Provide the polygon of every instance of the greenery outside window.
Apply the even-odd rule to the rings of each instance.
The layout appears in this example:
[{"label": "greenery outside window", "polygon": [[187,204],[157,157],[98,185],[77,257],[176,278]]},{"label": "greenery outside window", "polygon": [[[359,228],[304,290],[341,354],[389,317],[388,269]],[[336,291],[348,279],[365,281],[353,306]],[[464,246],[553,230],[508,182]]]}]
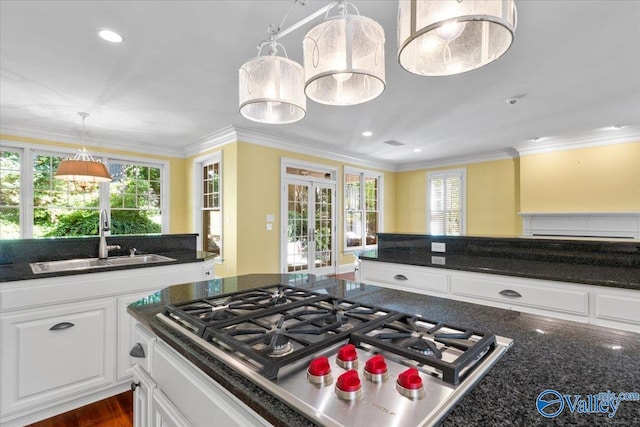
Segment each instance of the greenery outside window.
[{"label": "greenery outside window", "polygon": [[222,203],[221,160],[219,154],[213,158],[206,161],[201,164],[202,170],[202,184],[201,188],[202,194],[201,218],[202,224],[203,250],[221,256],[222,250]]},{"label": "greenery outside window", "polygon": [[428,205],[427,220],[429,233],[432,235],[461,235],[465,233],[465,193],[465,178],[466,174],[464,169],[458,169],[447,171],[428,173],[427,179],[428,183],[428,192],[427,199]]},{"label": "greenery outside window", "polygon": [[0,239],[15,239],[21,237],[21,227],[22,223],[21,216],[22,207],[21,196],[20,176],[22,159],[20,150],[7,148],[3,147],[0,151]]},{"label": "greenery outside window", "polygon": [[377,234],[381,227],[381,215],[382,175],[371,172],[345,168],[344,185],[344,222],[345,226],[344,233],[344,244],[345,250],[354,250],[377,246]]},{"label": "greenery outside window", "polygon": [[109,209],[111,216],[112,235],[161,233],[168,222],[166,216],[162,214],[168,187],[162,183],[168,181],[163,175],[166,168],[165,162],[153,163],[129,159],[125,160],[101,158],[107,165],[114,179],[111,183],[90,186],[84,190],[77,188],[74,183],[56,179],[54,175],[60,162],[74,153],[70,152],[50,152],[40,146],[16,143],[3,141],[0,169],[2,193],[0,200],[0,234],[3,238],[34,238],[64,236],[86,236],[99,234],[99,213],[101,209]]}]

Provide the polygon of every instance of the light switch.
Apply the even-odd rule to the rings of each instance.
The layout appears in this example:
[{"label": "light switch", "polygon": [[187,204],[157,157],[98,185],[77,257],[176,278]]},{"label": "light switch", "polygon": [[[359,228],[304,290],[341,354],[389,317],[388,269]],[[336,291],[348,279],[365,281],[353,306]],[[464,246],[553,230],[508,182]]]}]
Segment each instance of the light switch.
[{"label": "light switch", "polygon": [[273,214],[267,214],[266,217],[266,222],[274,222],[275,219]]},{"label": "light switch", "polygon": [[267,231],[271,231],[272,229],[272,225],[274,224],[270,223],[267,223],[266,225],[266,229]]}]

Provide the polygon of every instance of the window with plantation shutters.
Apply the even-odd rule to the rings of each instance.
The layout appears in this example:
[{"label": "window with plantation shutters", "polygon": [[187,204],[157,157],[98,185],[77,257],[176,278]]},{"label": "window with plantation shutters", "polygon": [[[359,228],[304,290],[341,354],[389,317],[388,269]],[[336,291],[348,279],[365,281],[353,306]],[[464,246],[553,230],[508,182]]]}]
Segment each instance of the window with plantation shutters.
[{"label": "window with plantation shutters", "polygon": [[428,227],[430,235],[460,235],[465,233],[465,212],[464,208],[465,194],[465,171],[462,169],[430,173],[428,175],[428,210],[427,215]]}]

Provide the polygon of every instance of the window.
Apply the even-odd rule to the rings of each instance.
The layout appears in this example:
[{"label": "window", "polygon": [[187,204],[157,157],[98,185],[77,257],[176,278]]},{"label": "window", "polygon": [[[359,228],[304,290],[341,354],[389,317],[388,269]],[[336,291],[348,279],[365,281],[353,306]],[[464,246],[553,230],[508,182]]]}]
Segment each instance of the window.
[{"label": "window", "polygon": [[0,234],[2,238],[34,238],[60,236],[85,236],[98,234],[99,213],[104,207],[110,211],[111,217],[112,234],[139,234],[158,233],[168,229],[167,203],[168,199],[168,181],[164,175],[168,162],[148,163],[135,159],[114,159],[101,156],[100,160],[106,163],[113,177],[112,183],[79,188],[72,182],[56,179],[54,175],[60,162],[75,153],[65,151],[53,152],[42,146],[4,141],[0,159],[0,187],[2,191],[0,198]]},{"label": "window", "polygon": [[381,214],[380,210],[382,189],[382,175],[371,172],[359,171],[345,168],[344,189],[344,219],[345,228],[344,232],[345,250],[354,250],[377,245],[377,234],[381,226]]},{"label": "window", "polygon": [[21,237],[21,189],[20,182],[21,160],[21,152],[18,150],[3,148],[0,151],[0,239],[15,239]]},{"label": "window", "polygon": [[217,156],[202,163],[202,205],[201,209],[202,215],[202,224],[203,250],[221,256],[222,249],[222,218],[221,167],[220,156]]},{"label": "window", "polygon": [[459,169],[440,172],[428,173],[427,179],[428,181],[428,210],[427,215],[428,227],[430,235],[460,235],[465,233],[465,169]]}]

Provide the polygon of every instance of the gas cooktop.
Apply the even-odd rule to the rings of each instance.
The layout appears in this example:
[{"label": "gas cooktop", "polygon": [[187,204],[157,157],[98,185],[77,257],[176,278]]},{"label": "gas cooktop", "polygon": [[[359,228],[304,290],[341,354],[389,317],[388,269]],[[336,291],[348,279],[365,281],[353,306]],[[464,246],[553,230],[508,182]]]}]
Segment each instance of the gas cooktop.
[{"label": "gas cooktop", "polygon": [[363,425],[369,424],[403,426],[428,425],[439,422],[463,395],[489,370],[512,344],[513,340],[424,318],[286,285],[274,284],[256,289],[225,294],[213,298],[193,300],[177,305],[168,305],[158,317],[165,323],[180,330],[207,352],[314,420],[325,425]]}]

